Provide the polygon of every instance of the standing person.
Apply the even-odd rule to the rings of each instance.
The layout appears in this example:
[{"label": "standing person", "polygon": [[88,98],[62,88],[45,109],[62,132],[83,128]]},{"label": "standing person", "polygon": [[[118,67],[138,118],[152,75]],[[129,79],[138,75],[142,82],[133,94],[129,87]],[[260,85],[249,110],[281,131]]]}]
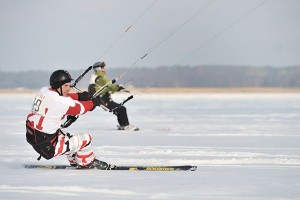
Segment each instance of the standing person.
[{"label": "standing person", "polygon": [[[114,84],[110,84],[109,86],[100,93],[101,105],[106,110],[112,111],[113,109],[113,115],[114,113],[117,117],[119,125],[118,128],[120,130],[134,131],[138,131],[140,129],[130,124],[128,118],[127,114],[126,107],[115,102],[113,100],[111,97],[111,94],[122,90],[126,89],[120,85]],[[93,66],[93,67],[95,74],[92,74],[89,83],[88,91],[89,89],[90,94],[93,94],[102,87],[110,82],[111,81],[107,79],[106,74],[106,66],[104,62],[96,62]]]},{"label": "standing person", "polygon": [[70,165],[80,169],[91,169],[96,167],[102,169],[111,169],[114,167],[102,161],[95,159],[96,157],[92,149],[92,138],[90,134],[86,133],[76,135],[72,135],[60,129],[67,116],[73,116],[82,115],[100,105],[100,98],[91,98],[88,92],[78,93],[69,93],[71,89],[70,84],[71,80],[73,80],[68,72],[64,70],[58,70],[53,72],[50,78],[50,82],[51,88],[45,87],[41,88],[34,101],[31,112],[27,117],[26,124],[26,138],[28,143],[32,145],[36,152],[40,154],[38,160],[42,157],[49,159],[61,155],[67,155]]}]

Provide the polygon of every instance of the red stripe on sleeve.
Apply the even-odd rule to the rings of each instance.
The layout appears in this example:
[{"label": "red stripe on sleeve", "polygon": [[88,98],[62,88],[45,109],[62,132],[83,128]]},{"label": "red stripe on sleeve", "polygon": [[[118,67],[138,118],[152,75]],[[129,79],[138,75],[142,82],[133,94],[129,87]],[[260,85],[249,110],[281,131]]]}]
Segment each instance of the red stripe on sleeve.
[{"label": "red stripe on sleeve", "polygon": [[74,100],[78,100],[79,98],[79,97],[78,93],[69,93],[68,96],[72,98]]},{"label": "red stripe on sleeve", "polygon": [[[81,111],[81,107],[77,102],[74,107],[69,107],[69,108],[66,114],[69,115],[74,115],[74,116],[79,114]],[[84,111],[85,114],[86,112],[91,110],[93,107],[94,106],[92,101],[90,100],[88,101],[81,101],[80,103],[83,105],[85,110]]]}]

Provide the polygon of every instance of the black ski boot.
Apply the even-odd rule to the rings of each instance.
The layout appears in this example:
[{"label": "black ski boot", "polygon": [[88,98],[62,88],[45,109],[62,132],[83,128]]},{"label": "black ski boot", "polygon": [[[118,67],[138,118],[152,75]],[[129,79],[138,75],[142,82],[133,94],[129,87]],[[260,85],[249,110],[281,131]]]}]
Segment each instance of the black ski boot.
[{"label": "black ski boot", "polygon": [[79,165],[75,168],[78,169],[92,169],[96,168],[102,170],[113,170],[117,167],[116,166],[108,164],[106,162],[95,159],[94,161],[89,164],[85,166],[81,166]]},{"label": "black ski boot", "polygon": [[95,159],[93,163],[94,163],[94,165],[97,169],[106,170],[115,170],[116,166],[115,165],[111,165],[103,161],[102,161]]}]

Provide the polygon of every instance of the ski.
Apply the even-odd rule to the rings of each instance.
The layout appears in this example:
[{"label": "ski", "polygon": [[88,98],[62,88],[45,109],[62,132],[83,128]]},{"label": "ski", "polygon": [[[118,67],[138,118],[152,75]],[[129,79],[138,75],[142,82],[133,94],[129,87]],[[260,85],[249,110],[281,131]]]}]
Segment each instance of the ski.
[{"label": "ski", "polygon": [[[117,166],[113,169],[111,170],[119,170],[138,171],[195,171],[197,168],[197,166],[186,165],[183,165],[179,166]],[[43,165],[29,164],[25,164],[24,167],[30,169],[75,169],[77,168],[67,165]],[[102,169],[94,168],[95,169],[101,170]]]},{"label": "ski", "polygon": [[188,165],[185,165],[181,166],[116,166],[116,169],[114,170],[124,170],[141,171],[194,171],[198,168],[195,166]]}]

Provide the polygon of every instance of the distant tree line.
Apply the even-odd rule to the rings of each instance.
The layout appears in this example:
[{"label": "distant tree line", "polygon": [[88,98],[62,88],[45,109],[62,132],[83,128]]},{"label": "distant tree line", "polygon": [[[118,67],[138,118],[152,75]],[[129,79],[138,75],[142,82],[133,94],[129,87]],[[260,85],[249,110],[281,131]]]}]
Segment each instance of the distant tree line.
[{"label": "distant tree line", "polygon": [[[212,65],[208,66],[203,66],[189,67],[191,66],[165,67],[147,68],[143,67],[123,68],[119,68],[111,69],[107,66],[107,76],[112,79],[115,78],[127,70],[129,71],[117,82],[120,84],[129,84],[135,87],[300,87],[300,66],[284,67],[260,67],[238,66],[219,66]],[[49,85],[49,78],[52,72],[53,71],[26,71],[14,72],[0,71],[0,88],[23,88],[34,89]],[[92,69],[78,84],[79,87],[87,87]],[[85,69],[73,71],[69,69],[69,71],[75,80]]]}]

